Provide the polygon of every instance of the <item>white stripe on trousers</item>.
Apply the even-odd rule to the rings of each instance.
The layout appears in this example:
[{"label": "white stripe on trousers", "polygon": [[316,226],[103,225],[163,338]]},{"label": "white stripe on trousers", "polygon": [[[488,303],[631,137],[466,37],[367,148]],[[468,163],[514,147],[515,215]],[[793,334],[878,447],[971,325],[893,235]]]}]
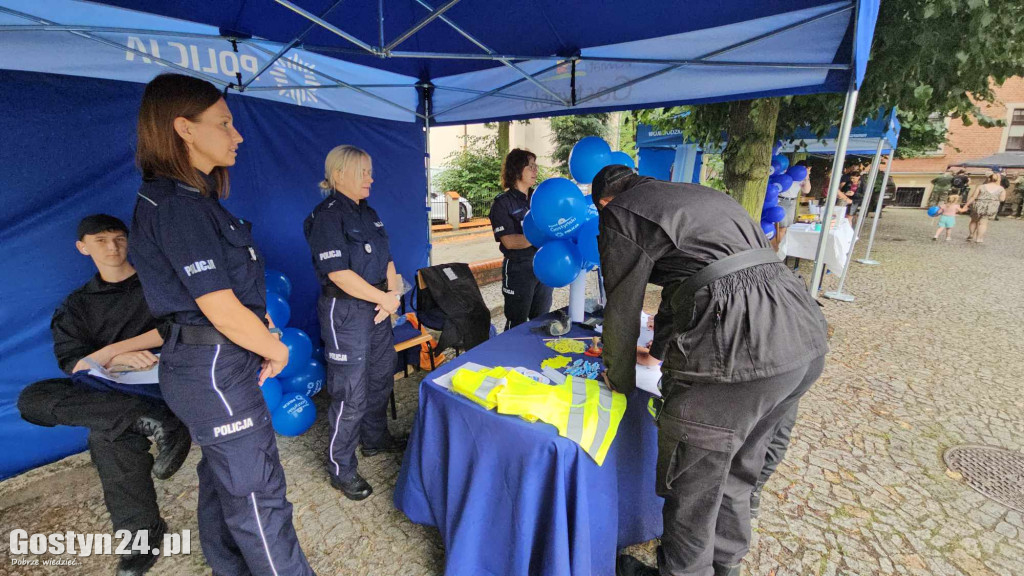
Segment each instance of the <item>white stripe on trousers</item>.
[{"label": "white stripe on trousers", "polygon": [[340,466],[333,456],[333,445],[335,441],[344,407],[344,401],[342,401],[339,406],[339,411],[336,420],[334,434],[333,432],[329,448],[329,459],[335,466],[335,476],[340,475]]},{"label": "white stripe on trousers", "polygon": [[213,389],[215,390],[228,412],[229,416],[233,416],[233,411],[220,390],[217,386],[215,375],[216,366],[221,346],[217,345],[211,367],[210,376]]},{"label": "white stripe on trousers", "polygon": [[332,304],[330,312],[330,316],[331,328],[333,339],[334,349],[338,351],[338,344],[335,325],[334,324],[334,311],[336,302],[336,298],[332,298]]},{"label": "white stripe on trousers", "polygon": [[254,513],[260,534],[267,558],[274,576],[278,576],[264,532],[257,505],[255,494],[251,492],[250,494],[252,501]]}]

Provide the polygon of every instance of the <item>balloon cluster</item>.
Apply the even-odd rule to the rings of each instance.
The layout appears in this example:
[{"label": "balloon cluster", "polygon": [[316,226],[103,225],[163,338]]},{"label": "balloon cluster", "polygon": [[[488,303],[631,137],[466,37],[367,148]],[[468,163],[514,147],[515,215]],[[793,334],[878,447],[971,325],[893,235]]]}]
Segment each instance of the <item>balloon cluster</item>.
[{"label": "balloon cluster", "polygon": [[[597,240],[599,225],[597,209],[574,182],[564,178],[551,178],[541,183],[531,196],[530,209],[523,221],[524,233],[531,244],[539,248],[533,260],[534,273],[540,282],[552,287],[563,287],[573,282],[582,273],[600,266]],[[606,142],[599,137],[592,136],[581,139],[573,148],[568,162],[571,175],[577,183],[590,184],[601,169],[610,165],[621,164],[635,170],[635,163],[629,155],[620,151],[612,152]]]},{"label": "balloon cluster", "polygon": [[788,158],[780,153],[782,142],[775,143],[771,160],[770,174],[761,215],[761,227],[766,236],[770,240],[775,237],[776,231],[775,225],[786,217],[785,209],[778,205],[778,199],[781,194],[789,191],[793,188],[799,188],[808,175],[806,166],[790,166]]},{"label": "balloon cluster", "polygon": [[[261,389],[266,403],[271,413],[272,423],[276,432],[285,436],[297,436],[307,431],[316,420],[316,409],[310,398],[322,389],[327,374],[321,361],[322,353],[314,357],[312,341],[306,333],[294,327],[282,328],[281,341],[289,350],[289,362],[275,378],[266,379]],[[290,309],[288,301],[291,291],[291,282],[282,272],[267,270],[265,275],[267,290],[267,311],[276,327],[286,326],[290,318]]]}]

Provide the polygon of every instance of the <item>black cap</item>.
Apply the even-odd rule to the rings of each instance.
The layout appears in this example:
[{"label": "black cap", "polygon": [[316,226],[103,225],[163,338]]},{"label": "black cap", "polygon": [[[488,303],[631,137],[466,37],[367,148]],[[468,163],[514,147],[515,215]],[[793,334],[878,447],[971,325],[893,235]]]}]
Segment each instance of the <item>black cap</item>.
[{"label": "black cap", "polygon": [[602,168],[594,178],[591,185],[591,194],[593,203],[599,206],[599,201],[606,196],[615,196],[621,191],[616,184],[624,184],[627,177],[635,175],[634,171],[627,166],[619,164],[614,164]]}]

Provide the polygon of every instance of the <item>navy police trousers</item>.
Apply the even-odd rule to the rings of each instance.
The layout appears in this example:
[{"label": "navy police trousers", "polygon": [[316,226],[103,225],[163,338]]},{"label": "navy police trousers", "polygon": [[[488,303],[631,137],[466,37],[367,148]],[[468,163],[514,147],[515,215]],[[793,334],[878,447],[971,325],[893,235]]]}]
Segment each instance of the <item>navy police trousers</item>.
[{"label": "navy police trousers", "polygon": [[396,360],[391,322],[387,319],[374,325],[375,305],[367,301],[320,296],[318,304],[319,318],[327,363],[327,386],[331,399],[329,418],[328,474],[340,481],[350,480],[357,473],[356,446],[360,443],[367,448],[385,445],[391,440],[386,423],[387,404],[393,388]]},{"label": "navy police trousers", "polygon": [[187,345],[177,342],[176,326],[162,352],[160,386],[166,403],[187,426],[194,441],[201,446],[203,456],[197,467],[199,482],[198,515],[200,539],[204,554],[215,575],[305,576],[314,574],[299,544],[292,522],[292,507],[286,497],[286,483],[268,410],[257,383],[261,364],[259,356],[233,344],[211,346]]}]

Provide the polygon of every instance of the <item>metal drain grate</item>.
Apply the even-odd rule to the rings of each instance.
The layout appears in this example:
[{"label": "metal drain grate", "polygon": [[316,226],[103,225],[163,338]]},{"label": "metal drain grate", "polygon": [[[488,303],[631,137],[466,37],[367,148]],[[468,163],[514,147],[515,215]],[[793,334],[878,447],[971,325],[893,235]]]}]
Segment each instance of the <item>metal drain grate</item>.
[{"label": "metal drain grate", "polygon": [[962,475],[965,482],[975,490],[989,498],[1018,511],[1024,512],[1024,454],[995,447],[979,445],[963,445],[950,448],[944,453],[943,458],[949,469]]}]

